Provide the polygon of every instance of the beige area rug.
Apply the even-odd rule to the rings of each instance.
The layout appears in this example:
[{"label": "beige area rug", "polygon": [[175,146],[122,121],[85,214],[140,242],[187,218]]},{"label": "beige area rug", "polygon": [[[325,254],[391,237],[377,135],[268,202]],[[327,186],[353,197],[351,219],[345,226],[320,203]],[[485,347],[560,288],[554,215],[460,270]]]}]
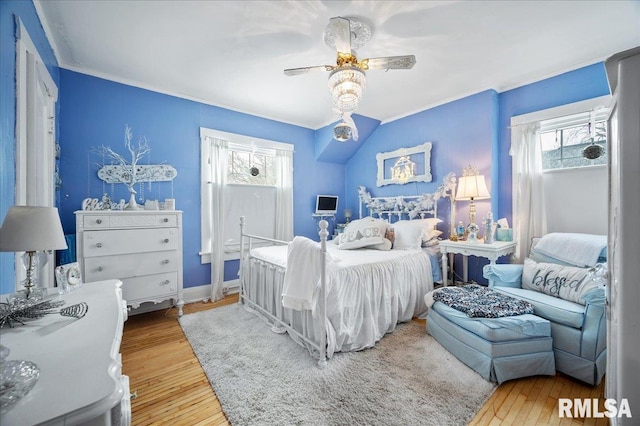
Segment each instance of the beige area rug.
[{"label": "beige area rug", "polygon": [[387,335],[373,348],[357,352],[336,354],[323,369],[318,368],[315,360],[286,334],[274,334],[263,320],[238,304],[182,316],[180,323],[215,391],[230,422],[237,425],[466,425],[496,388],[495,384],[486,381],[448,352],[429,335],[422,326],[414,322],[399,325],[395,331]]}]

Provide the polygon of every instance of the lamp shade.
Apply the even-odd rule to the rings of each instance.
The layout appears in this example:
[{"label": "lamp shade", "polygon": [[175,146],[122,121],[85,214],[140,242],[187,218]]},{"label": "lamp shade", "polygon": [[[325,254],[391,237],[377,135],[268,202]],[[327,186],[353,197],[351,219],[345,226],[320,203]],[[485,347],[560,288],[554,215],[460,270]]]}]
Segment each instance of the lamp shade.
[{"label": "lamp shade", "polygon": [[0,230],[0,251],[7,252],[53,250],[66,249],[67,247],[57,207],[25,206],[12,206],[8,211]]},{"label": "lamp shade", "polygon": [[482,175],[473,175],[469,176],[463,176],[458,179],[458,187],[456,196],[456,200],[470,200],[489,199],[490,195],[485,182],[485,177]]}]

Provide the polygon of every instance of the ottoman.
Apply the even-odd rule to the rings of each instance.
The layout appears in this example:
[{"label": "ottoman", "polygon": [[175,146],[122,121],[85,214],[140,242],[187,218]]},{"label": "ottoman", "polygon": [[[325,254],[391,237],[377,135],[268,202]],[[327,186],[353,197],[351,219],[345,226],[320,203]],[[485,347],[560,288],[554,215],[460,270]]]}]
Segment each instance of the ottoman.
[{"label": "ottoman", "polygon": [[444,347],[461,361],[477,372],[485,379],[499,383],[512,379],[536,375],[555,375],[555,365],[550,324],[548,320],[529,314],[497,318],[471,318],[464,313],[452,308],[442,302],[435,302],[428,310],[426,330],[432,336]]}]

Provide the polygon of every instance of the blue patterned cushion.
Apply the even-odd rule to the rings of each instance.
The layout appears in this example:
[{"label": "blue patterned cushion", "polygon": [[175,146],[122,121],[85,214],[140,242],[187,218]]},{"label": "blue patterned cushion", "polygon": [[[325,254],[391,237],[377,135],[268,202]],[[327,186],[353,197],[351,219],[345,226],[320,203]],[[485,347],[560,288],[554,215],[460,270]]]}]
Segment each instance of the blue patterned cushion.
[{"label": "blue patterned cushion", "polygon": [[438,289],[433,292],[433,297],[434,301],[439,301],[474,318],[495,318],[525,314],[534,314],[533,306],[528,302],[511,297],[491,289],[475,284],[457,287],[445,287]]}]

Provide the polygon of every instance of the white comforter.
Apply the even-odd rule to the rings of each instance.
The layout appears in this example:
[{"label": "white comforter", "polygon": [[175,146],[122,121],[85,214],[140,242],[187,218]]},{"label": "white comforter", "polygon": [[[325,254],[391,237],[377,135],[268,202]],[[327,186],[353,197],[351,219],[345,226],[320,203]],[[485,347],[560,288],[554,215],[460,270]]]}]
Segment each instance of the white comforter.
[{"label": "white comforter", "polygon": [[[426,309],[424,295],[434,287],[429,256],[424,251],[397,250],[385,251],[361,249],[357,250],[338,250],[334,244],[327,244],[327,250],[333,260],[327,264],[327,308],[328,357],[337,351],[352,351],[371,347],[387,333],[393,331],[398,323],[409,321],[412,317],[425,315]],[[317,322],[318,316],[317,309],[310,311],[294,311],[281,308],[282,278],[268,278],[270,289],[259,288],[265,285],[255,281],[269,273],[255,271],[250,278],[245,278],[248,291],[272,304],[271,310],[277,317],[292,322],[295,328],[317,336],[322,331]],[[287,246],[256,248],[251,253],[253,257],[286,267]]]}]

